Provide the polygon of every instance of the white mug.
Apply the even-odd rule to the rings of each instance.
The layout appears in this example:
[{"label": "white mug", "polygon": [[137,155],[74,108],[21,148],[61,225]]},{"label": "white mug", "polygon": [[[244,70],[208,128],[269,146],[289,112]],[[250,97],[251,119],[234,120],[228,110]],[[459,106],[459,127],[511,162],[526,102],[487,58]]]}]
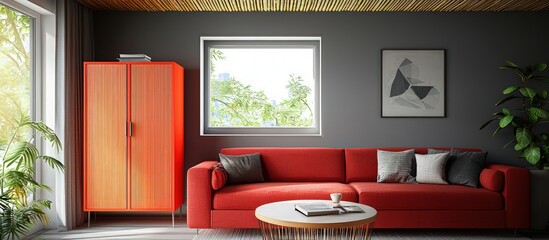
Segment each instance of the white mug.
[{"label": "white mug", "polygon": [[340,202],[342,198],[342,194],[340,193],[331,193],[330,196],[331,199],[333,204],[338,205],[339,205]]}]

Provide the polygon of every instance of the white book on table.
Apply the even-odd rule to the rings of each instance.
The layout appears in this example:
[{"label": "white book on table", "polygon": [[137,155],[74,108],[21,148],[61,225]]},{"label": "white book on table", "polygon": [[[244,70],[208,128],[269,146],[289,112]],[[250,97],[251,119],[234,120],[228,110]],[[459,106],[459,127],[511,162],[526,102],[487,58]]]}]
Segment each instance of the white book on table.
[{"label": "white book on table", "polygon": [[307,216],[315,216],[324,215],[339,214],[340,210],[336,208],[334,208],[328,204],[324,203],[296,203],[295,206],[295,210]]}]

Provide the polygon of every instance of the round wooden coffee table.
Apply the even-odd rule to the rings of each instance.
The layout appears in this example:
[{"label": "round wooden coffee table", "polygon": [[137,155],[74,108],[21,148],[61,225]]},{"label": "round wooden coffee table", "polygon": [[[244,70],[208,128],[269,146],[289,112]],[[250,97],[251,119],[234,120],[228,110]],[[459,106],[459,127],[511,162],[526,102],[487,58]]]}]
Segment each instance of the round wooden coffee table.
[{"label": "round wooden coffee table", "polygon": [[324,202],[331,205],[330,200],[294,200],[290,201],[275,202],[262,205],[255,210],[255,216],[259,220],[263,239],[370,239],[374,222],[378,212],[373,208],[362,204],[350,202],[342,201],[341,205],[352,205],[359,206],[365,213],[349,213],[332,215],[314,216],[306,216],[295,210],[295,203],[313,203]]}]

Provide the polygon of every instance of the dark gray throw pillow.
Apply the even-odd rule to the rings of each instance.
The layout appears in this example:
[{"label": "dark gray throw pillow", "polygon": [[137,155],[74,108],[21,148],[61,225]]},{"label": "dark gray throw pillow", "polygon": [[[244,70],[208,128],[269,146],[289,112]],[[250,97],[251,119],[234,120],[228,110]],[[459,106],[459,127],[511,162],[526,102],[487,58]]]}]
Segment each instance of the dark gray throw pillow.
[{"label": "dark gray throw pillow", "polygon": [[[447,181],[451,184],[457,184],[469,186],[477,188],[480,184],[480,174],[485,166],[487,156],[487,152],[462,152],[458,150],[452,149],[450,152],[450,157],[447,164]],[[429,149],[428,152],[429,154],[436,153],[448,152],[449,151]]]},{"label": "dark gray throw pillow", "polygon": [[228,183],[232,184],[253,183],[264,182],[262,171],[260,155],[259,153],[250,154],[242,155],[225,155],[220,153],[219,155],[221,163],[228,174]]}]

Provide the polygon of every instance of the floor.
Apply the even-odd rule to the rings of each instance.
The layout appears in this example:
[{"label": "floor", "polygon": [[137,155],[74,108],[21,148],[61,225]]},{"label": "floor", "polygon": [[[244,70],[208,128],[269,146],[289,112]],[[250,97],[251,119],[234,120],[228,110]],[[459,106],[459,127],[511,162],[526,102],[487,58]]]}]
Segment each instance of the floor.
[{"label": "floor", "polygon": [[29,239],[57,240],[62,239],[140,239],[154,239],[162,240],[166,239],[191,240],[196,236],[196,230],[187,227],[185,217],[181,218],[176,215],[175,222],[175,228],[172,228],[172,221],[171,216],[145,216],[115,217],[111,216],[101,217],[97,216],[96,220],[92,218],[91,227],[84,226],[68,232],[59,232],[56,230],[47,230],[30,237]]},{"label": "floor", "polygon": [[[38,233],[26,239],[60,240],[59,239],[149,239],[162,240],[166,239],[191,240],[196,236],[196,230],[187,228],[185,216],[182,218],[176,217],[175,228],[172,228],[171,216],[167,217],[163,216],[138,216],[124,217],[102,216],[92,220],[91,228],[84,226],[74,230],[66,232],[59,232],[56,230],[46,230]],[[428,239],[452,239],[456,232],[463,231],[479,231],[479,236],[489,236],[492,234],[495,236],[509,236],[510,240],[514,236],[512,231],[506,230],[405,230],[380,230],[383,231],[389,231],[394,232],[395,239],[418,239],[414,237],[407,238],[406,236],[424,236]],[[517,239],[522,239],[549,240],[549,231],[541,232],[528,232],[522,231],[517,234]]]}]

